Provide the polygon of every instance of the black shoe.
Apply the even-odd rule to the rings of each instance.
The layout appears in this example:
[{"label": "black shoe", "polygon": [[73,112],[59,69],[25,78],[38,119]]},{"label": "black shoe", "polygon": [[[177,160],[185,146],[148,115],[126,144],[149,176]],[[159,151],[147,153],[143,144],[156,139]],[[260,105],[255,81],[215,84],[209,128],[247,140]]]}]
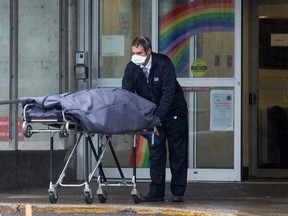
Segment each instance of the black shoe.
[{"label": "black shoe", "polygon": [[148,195],[146,196],[141,198],[141,201],[144,202],[163,202],[164,200],[164,198],[163,197],[159,197]]},{"label": "black shoe", "polygon": [[184,200],[183,196],[178,196],[174,195],[172,198],[172,202],[184,202]]}]

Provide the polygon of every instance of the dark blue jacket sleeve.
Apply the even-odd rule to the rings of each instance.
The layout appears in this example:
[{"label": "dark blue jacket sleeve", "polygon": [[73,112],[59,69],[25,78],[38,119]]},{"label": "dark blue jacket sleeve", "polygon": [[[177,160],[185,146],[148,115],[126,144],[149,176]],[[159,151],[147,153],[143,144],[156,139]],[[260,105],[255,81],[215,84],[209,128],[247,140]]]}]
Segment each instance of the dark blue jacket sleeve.
[{"label": "dark blue jacket sleeve", "polygon": [[165,116],[170,108],[175,96],[175,92],[176,84],[175,82],[176,78],[175,69],[171,61],[165,61],[165,64],[163,64],[162,71],[162,78],[161,76],[162,83],[162,87],[161,92],[162,90],[162,96],[157,107],[156,112],[155,110],[155,115],[161,119],[162,120]]},{"label": "dark blue jacket sleeve", "polygon": [[135,93],[135,87],[134,89],[135,82],[135,78],[131,72],[132,71],[132,67],[131,63],[132,62],[128,63],[125,69],[123,78],[122,79],[122,89],[128,90],[129,91]]}]

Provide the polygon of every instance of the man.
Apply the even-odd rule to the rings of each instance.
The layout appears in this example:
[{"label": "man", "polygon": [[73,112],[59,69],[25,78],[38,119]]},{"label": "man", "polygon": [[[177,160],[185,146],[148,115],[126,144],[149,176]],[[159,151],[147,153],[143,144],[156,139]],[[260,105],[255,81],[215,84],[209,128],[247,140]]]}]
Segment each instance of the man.
[{"label": "man", "polygon": [[175,69],[170,59],[165,55],[152,52],[151,42],[149,38],[140,36],[134,39],[132,46],[132,51],[133,55],[131,61],[127,64],[122,82],[122,88],[135,93],[155,103],[157,107],[154,114],[161,119],[161,126],[159,127],[160,137],[160,144],[155,144],[152,146],[149,142],[150,162],[150,171],[151,181],[148,196],[142,197],[141,201],[146,202],[151,202],[164,201],[165,191],[165,179],[166,157],[167,153],[166,146],[166,140],[167,140],[169,152],[169,160],[172,177],[171,182],[170,189],[173,196],[172,199],[173,202],[183,202],[183,198],[187,183],[188,149],[188,113],[187,104],[181,87],[176,79]]}]

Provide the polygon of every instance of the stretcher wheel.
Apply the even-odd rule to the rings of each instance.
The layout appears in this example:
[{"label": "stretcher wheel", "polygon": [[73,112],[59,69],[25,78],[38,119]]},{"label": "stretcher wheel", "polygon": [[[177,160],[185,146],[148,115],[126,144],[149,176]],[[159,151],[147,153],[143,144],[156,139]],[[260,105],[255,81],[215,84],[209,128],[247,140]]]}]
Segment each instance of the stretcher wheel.
[{"label": "stretcher wheel", "polygon": [[49,192],[49,200],[51,204],[53,204],[57,203],[58,197],[57,192]]},{"label": "stretcher wheel", "polygon": [[24,126],[23,131],[23,135],[28,138],[32,136],[32,126],[28,124]]},{"label": "stretcher wheel", "polygon": [[98,200],[99,198],[100,203],[106,203],[107,199],[107,194],[105,190],[102,194],[97,194],[98,196]]},{"label": "stretcher wheel", "polygon": [[68,137],[69,134],[65,126],[66,125],[61,125],[60,128],[59,136],[60,138],[67,137]]},{"label": "stretcher wheel", "polygon": [[132,197],[134,201],[135,204],[139,204],[141,202],[141,198],[137,197],[139,196],[133,195]]},{"label": "stretcher wheel", "polygon": [[133,190],[131,194],[135,204],[139,204],[141,201],[141,195],[137,190]]},{"label": "stretcher wheel", "polygon": [[85,200],[87,204],[92,204],[94,199],[93,195],[91,193],[87,192],[84,193],[85,197]]}]

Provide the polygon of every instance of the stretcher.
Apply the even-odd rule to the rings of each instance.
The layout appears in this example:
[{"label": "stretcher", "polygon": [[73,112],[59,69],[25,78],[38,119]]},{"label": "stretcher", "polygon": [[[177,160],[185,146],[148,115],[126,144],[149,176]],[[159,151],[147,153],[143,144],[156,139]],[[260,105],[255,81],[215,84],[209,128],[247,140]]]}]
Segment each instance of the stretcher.
[{"label": "stretcher", "polygon": [[[57,202],[58,198],[57,187],[84,187],[84,193],[86,204],[92,204],[94,197],[90,185],[93,178],[98,175],[97,180],[98,188],[96,193],[100,202],[104,204],[107,200],[107,194],[103,187],[114,186],[125,186],[132,187],[131,195],[135,203],[141,203],[141,195],[136,186],[136,135],[150,135],[153,146],[155,138],[158,134],[157,126],[161,122],[157,117],[153,115],[156,105],[136,95],[121,89],[115,90],[108,90],[92,89],[73,93],[68,93],[43,97],[21,98],[23,110],[23,126],[22,124],[23,135],[28,138],[37,133],[50,133],[50,180],[48,192],[49,200],[52,204]],[[133,136],[133,145],[132,151],[133,157],[133,175],[131,179],[127,179],[124,175],[115,151],[112,144],[112,136],[116,134],[129,134]],[[77,139],[57,181],[53,183],[53,169],[54,137],[56,133],[62,138],[67,137],[71,134],[77,134]],[[84,156],[85,178],[83,182],[76,184],[66,184],[64,180],[68,166],[77,148],[81,143],[84,145]],[[102,162],[108,147],[111,152],[120,175],[119,181],[110,181],[106,177],[102,166]],[[94,167],[89,169],[89,150],[91,150],[96,163]],[[98,145],[96,149],[91,137],[98,135]],[[87,118],[78,115],[79,113],[89,115],[89,121],[93,121],[93,124],[86,122]],[[121,126],[121,120],[123,125],[131,124],[126,119],[133,119],[132,126]],[[90,102],[83,106],[83,97]],[[114,119],[110,117],[117,116],[118,121],[113,123]],[[134,124],[140,118],[140,125]],[[120,115],[127,121],[122,121]],[[93,111],[93,117],[89,114]],[[82,102],[79,104],[79,97]],[[104,112],[103,113],[103,109],[108,109]],[[125,109],[122,109],[124,103]],[[99,115],[98,109],[101,110]],[[83,138],[84,142],[80,142]],[[96,111],[94,106],[97,106]]]}]

